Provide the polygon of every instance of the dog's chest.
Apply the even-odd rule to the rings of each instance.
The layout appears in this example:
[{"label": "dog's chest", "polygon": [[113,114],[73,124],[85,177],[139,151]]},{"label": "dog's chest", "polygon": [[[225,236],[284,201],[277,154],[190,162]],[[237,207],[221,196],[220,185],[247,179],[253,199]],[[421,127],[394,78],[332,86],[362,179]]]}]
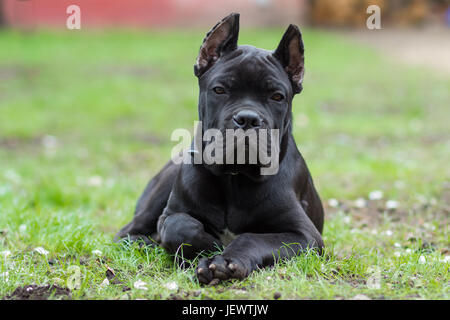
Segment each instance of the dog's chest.
[{"label": "dog's chest", "polygon": [[227,246],[238,236],[232,232],[227,228],[222,231],[222,232],[219,236],[220,241],[221,241],[224,246]]}]

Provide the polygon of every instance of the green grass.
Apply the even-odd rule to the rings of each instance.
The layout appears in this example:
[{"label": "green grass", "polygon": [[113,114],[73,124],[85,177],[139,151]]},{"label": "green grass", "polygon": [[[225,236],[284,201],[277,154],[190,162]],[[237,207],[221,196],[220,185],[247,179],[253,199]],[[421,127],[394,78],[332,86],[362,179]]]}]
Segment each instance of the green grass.
[{"label": "green grass", "polygon": [[[193,65],[204,31],[166,32],[49,33],[45,32],[23,34],[11,31],[0,33],[0,192],[0,252],[11,251],[9,257],[0,256],[0,297],[10,294],[16,287],[31,284],[49,284],[70,285],[79,271],[80,287],[72,290],[72,297],[78,299],[192,298],[237,299],[272,299],[276,291],[284,299],[350,299],[361,293],[370,298],[402,299],[407,298],[449,299],[449,251],[450,153],[449,132],[450,80],[432,74],[425,69],[408,68],[371,51],[324,32],[306,30],[304,37],[306,49],[306,75],[303,92],[294,102],[294,134],[300,150],[306,159],[326,208],[324,235],[327,253],[323,258],[311,253],[252,274],[247,280],[221,284],[216,287],[202,287],[196,282],[193,268],[179,269],[162,249],[140,249],[136,246],[120,246],[112,243],[113,235],[132,218],[135,203],[147,182],[167,160],[175,143],[170,141],[170,133],[177,128],[191,128],[196,117],[197,85],[193,72]],[[242,31],[240,42],[270,49],[277,45],[283,30]],[[354,199],[366,198],[372,190],[383,190],[383,199],[370,202],[367,208],[354,207]],[[115,271],[117,283],[101,287],[108,266]],[[386,210],[385,200],[397,200],[397,210]],[[136,280],[146,281],[148,290],[135,289],[133,285]],[[165,285],[173,281],[177,283],[179,292],[168,289]],[[326,206],[331,197],[339,200],[339,207]],[[43,247],[49,252],[47,256],[35,252],[35,247]],[[92,250],[101,250],[99,257]]]}]

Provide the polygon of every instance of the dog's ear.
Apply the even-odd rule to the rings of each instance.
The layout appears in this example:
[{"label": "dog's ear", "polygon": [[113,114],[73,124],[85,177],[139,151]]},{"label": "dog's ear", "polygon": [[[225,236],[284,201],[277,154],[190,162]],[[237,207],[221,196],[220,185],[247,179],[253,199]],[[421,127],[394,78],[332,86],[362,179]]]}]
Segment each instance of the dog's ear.
[{"label": "dog's ear", "polygon": [[287,29],[282,38],[277,48],[273,54],[281,63],[290,78],[295,93],[301,92],[304,73],[304,47],[301,33],[298,27],[291,24]]},{"label": "dog's ear", "polygon": [[219,58],[222,55],[237,48],[237,44],[239,31],[239,13],[232,13],[219,22],[209,31],[204,39],[194,68],[194,72],[197,77],[199,77],[211,67]]}]

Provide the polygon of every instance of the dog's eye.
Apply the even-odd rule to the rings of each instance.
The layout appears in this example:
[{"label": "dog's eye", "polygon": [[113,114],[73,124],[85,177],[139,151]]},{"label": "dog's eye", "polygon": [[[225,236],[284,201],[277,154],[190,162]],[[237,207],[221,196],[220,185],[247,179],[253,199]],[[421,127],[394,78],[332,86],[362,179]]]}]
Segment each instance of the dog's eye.
[{"label": "dog's eye", "polygon": [[278,102],[283,100],[284,98],[284,96],[283,95],[279,93],[276,93],[272,95],[271,98],[271,99],[276,101]]},{"label": "dog's eye", "polygon": [[225,89],[222,87],[214,87],[213,90],[216,94],[223,94],[225,93]]}]

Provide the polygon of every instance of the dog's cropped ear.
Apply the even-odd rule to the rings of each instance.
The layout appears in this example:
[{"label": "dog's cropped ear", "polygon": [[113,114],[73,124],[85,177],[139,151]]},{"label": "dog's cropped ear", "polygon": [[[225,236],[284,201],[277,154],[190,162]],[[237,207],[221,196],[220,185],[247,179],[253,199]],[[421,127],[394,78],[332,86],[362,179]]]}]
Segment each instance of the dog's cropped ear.
[{"label": "dog's cropped ear", "polygon": [[239,31],[239,13],[232,13],[219,22],[209,31],[204,39],[194,68],[194,72],[197,77],[199,77],[211,67],[219,58],[222,55],[237,48],[237,44]]},{"label": "dog's cropped ear", "polygon": [[292,83],[294,93],[298,93],[302,91],[302,85],[304,73],[304,49],[301,32],[297,26],[291,24],[284,34],[277,48],[273,54],[281,63],[288,75]]}]

